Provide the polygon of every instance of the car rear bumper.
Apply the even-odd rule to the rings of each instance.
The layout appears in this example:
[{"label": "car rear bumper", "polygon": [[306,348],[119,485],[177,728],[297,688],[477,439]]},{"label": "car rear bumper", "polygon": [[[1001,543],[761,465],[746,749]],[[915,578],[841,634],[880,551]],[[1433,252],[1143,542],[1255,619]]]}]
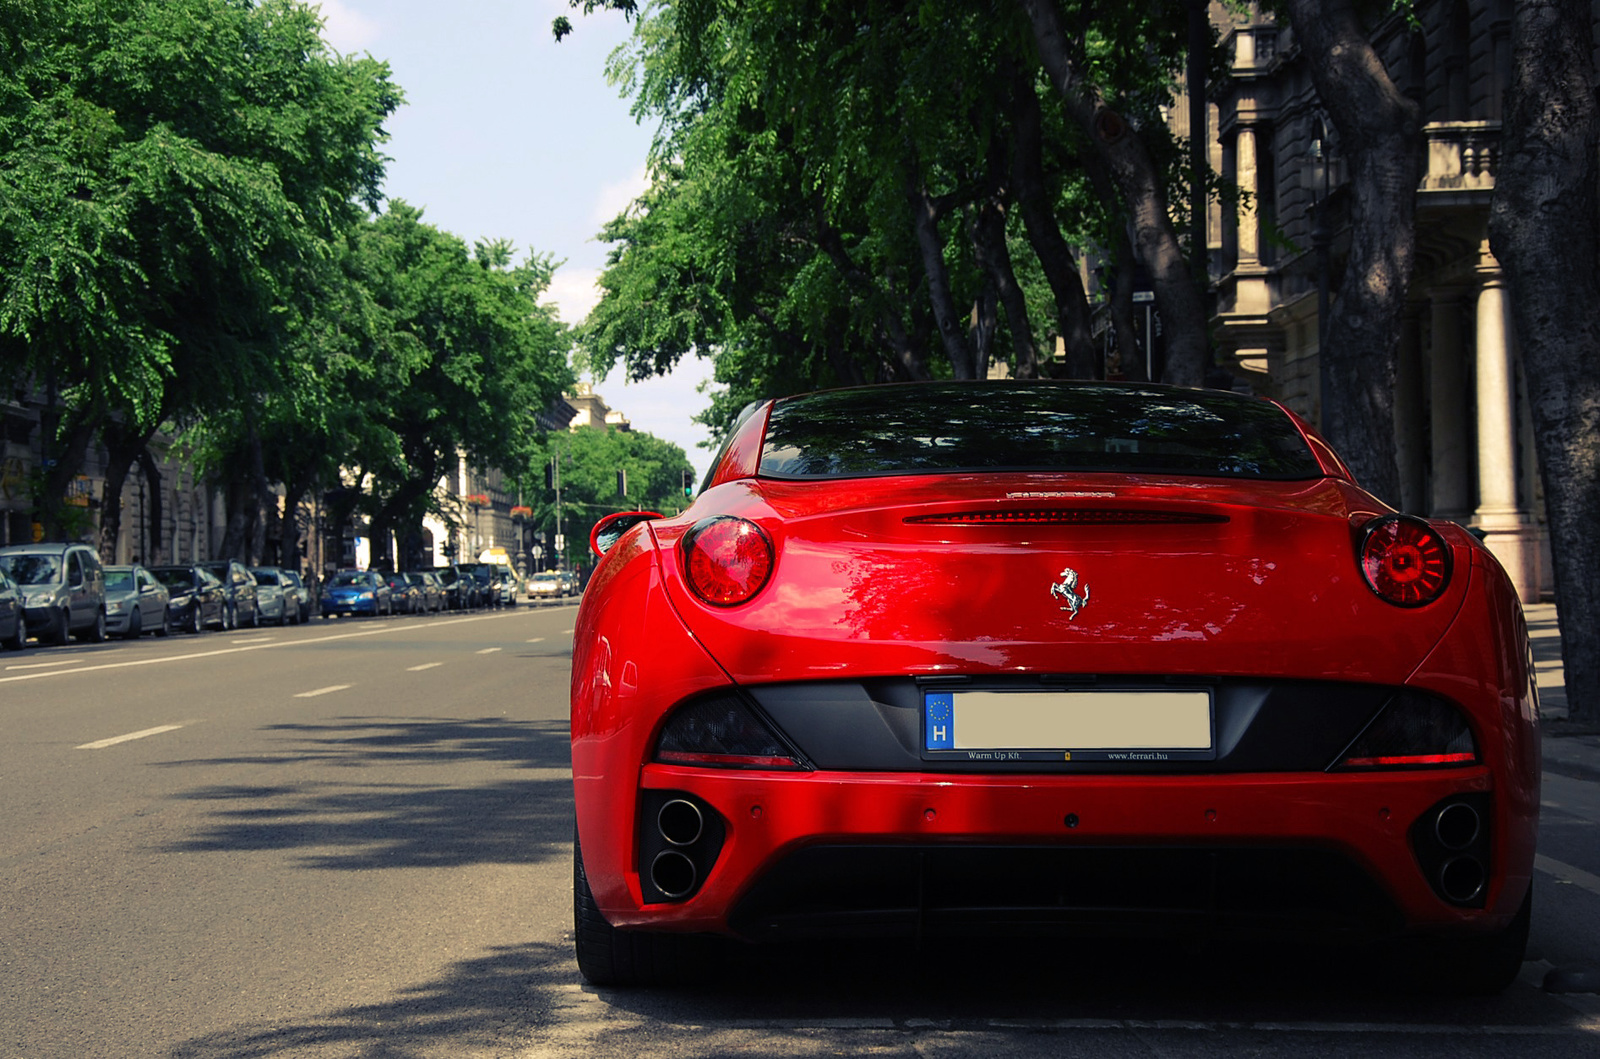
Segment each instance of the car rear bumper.
[{"label": "car rear bumper", "polygon": [[[1506,926],[1521,904],[1532,866],[1507,850],[1532,849],[1504,832],[1533,825],[1494,809],[1486,811],[1482,908],[1455,906],[1441,897],[1414,849],[1413,830],[1445,801],[1463,796],[1493,802],[1488,768],[1379,774],[1089,775],[954,776],[949,774],[724,771],[652,764],[645,766],[634,826],[606,835],[584,833],[582,847],[596,900],[613,925],[724,933],[755,939],[842,933],[969,933],[990,930],[1138,933],[1184,930],[1332,935],[1487,931]],[[711,817],[716,849],[660,842],[651,809],[685,794]],[[693,859],[694,892],[681,900],[664,900],[652,881],[655,859],[665,851]]]}]

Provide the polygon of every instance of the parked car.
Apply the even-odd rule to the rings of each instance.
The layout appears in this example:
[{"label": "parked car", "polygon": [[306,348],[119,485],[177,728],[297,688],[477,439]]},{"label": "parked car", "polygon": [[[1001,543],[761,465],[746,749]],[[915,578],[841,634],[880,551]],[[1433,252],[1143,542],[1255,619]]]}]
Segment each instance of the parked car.
[{"label": "parked car", "polygon": [[211,626],[226,627],[227,607],[226,591],[216,576],[199,565],[164,565],[149,568],[149,572],[168,590],[168,621],[172,627],[196,634]]},{"label": "parked car", "polygon": [[1365,958],[1392,962],[1423,987],[1481,994],[1506,988],[1525,967],[1540,801],[1538,709],[1526,625],[1511,578],[1479,540],[1454,522],[1403,515],[1363,490],[1317,431],[1275,402],[1234,393],[1153,385],[1013,381],[886,385],[765,400],[734,424],[701,492],[679,516],[621,512],[597,522],[590,544],[602,557],[575,620],[570,717],[576,817],[574,930],[579,971],[595,984],[670,980],[693,968],[706,933],[754,942],[862,934],[934,944],[945,933],[1231,934],[1374,941]]},{"label": "parked car", "polygon": [[103,566],[94,548],[80,543],[35,543],[0,547],[0,567],[23,589],[25,621],[30,633],[46,643],[64,644],[69,635],[91,642],[104,642],[106,635],[105,585]]},{"label": "parked car", "polygon": [[566,594],[566,586],[559,571],[545,571],[532,575],[528,582],[528,593],[529,601],[558,600]]},{"label": "parked car", "polygon": [[226,592],[227,606],[224,628],[255,627],[260,623],[256,578],[244,564],[236,560],[218,560],[199,564],[221,582]]},{"label": "parked car", "polygon": [[159,636],[167,636],[171,630],[168,617],[169,591],[142,564],[105,566],[107,630],[110,635],[136,640],[145,631]]},{"label": "parked car", "polygon": [[438,613],[446,608],[446,592],[436,573],[429,571],[415,571],[406,575],[418,592],[420,601],[419,609],[426,613]]},{"label": "parked car", "polygon": [[311,612],[312,594],[299,573],[285,568],[279,568],[286,597],[293,597],[296,613],[293,620],[297,623],[302,623],[310,619]]},{"label": "parked car", "polygon": [[454,563],[442,566],[435,567],[433,572],[437,575],[446,594],[447,608],[453,610],[463,610],[475,608],[478,604],[477,599],[478,593],[476,580],[467,576]]},{"label": "parked car", "polygon": [[518,581],[516,573],[510,566],[499,564],[488,564],[491,586],[497,597],[497,605],[511,607],[516,606],[518,598]]},{"label": "parked car", "polygon": [[398,572],[382,575],[390,590],[392,613],[411,614],[417,612],[420,593],[411,582],[408,574]]},{"label": "parked car", "polygon": [[369,571],[342,571],[333,575],[325,584],[321,594],[320,605],[322,616],[325,620],[334,616],[363,614],[372,616],[393,614],[391,592],[385,579],[377,573]]},{"label": "parked car", "polygon": [[582,591],[578,572],[573,570],[563,570],[559,571],[565,590],[565,596],[577,596]]},{"label": "parked car", "polygon": [[479,606],[497,608],[503,605],[503,599],[499,589],[499,583],[495,572],[498,568],[495,564],[479,563],[466,569],[466,574],[476,582],[476,594]]},{"label": "parked car", "polygon": [[259,620],[281,625],[292,622],[297,623],[299,619],[298,601],[292,595],[292,589],[285,583],[283,571],[275,567],[260,567],[251,569],[256,585]]},{"label": "parked car", "polygon": [[19,651],[24,648],[27,640],[27,630],[24,609],[24,596],[21,588],[4,570],[0,568],[0,646]]}]

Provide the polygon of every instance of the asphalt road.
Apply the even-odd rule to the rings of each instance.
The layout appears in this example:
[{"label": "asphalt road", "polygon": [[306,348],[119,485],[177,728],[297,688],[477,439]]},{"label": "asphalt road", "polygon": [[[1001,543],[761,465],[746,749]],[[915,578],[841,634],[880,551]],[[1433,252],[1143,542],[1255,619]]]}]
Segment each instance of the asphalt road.
[{"label": "asphalt road", "polygon": [[820,952],[760,951],[738,954],[720,980],[688,990],[598,991],[580,985],[570,950],[570,806],[565,704],[574,607],[557,605],[454,617],[369,620],[0,654],[0,1057],[416,1057],[855,1055],[907,1056],[1216,1055],[1592,1056],[1600,1053],[1600,997],[1539,989],[1551,968],[1600,967],[1600,778],[1571,769],[1547,783],[1541,873],[1525,981],[1487,1002],[1394,993],[1361,961],[1326,952],[1081,943],[1028,947],[1002,942],[924,951],[843,946]]}]

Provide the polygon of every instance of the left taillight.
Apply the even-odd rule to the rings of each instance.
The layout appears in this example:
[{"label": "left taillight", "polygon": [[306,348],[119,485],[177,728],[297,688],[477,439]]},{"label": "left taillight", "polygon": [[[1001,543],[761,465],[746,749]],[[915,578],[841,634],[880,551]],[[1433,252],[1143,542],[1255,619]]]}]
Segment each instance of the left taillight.
[{"label": "left taillight", "polygon": [[681,706],[669,717],[658,738],[654,759],[660,763],[725,768],[797,770],[807,768],[797,756],[736,692],[710,696]]},{"label": "left taillight", "polygon": [[1451,551],[1443,537],[1423,520],[1406,515],[1389,515],[1373,520],[1364,527],[1359,546],[1359,561],[1364,576],[1371,590],[1386,602],[1403,607],[1419,607],[1431,603],[1443,594],[1451,578]]},{"label": "left taillight", "polygon": [[733,606],[746,602],[760,592],[771,575],[775,560],[775,551],[771,540],[763,529],[751,521],[731,516],[713,516],[699,521],[685,534],[681,549],[686,580],[699,599],[716,606]]}]

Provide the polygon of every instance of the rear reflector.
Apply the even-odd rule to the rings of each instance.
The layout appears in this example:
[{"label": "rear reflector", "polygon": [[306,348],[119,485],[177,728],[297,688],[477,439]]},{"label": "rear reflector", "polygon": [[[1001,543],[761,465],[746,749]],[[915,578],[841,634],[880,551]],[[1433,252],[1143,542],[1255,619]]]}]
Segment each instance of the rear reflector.
[{"label": "rear reflector", "polygon": [[1473,764],[1478,760],[1472,735],[1460,710],[1447,700],[1426,694],[1407,690],[1398,693],[1343,753],[1335,767],[1341,769],[1421,768],[1455,767]]},{"label": "rear reflector", "polygon": [[658,739],[655,760],[664,763],[707,767],[796,770],[804,767],[764,721],[735,693],[716,695],[686,704],[675,711],[667,721]]},{"label": "rear reflector", "polygon": [[1184,524],[1214,524],[1228,522],[1228,517],[1216,514],[1186,511],[1103,509],[1021,509],[970,511],[912,516],[903,519],[906,524],[930,525],[1046,524],[1069,525]]},{"label": "rear reflector", "polygon": [[1421,519],[1400,515],[1390,515],[1374,520],[1364,530],[1359,550],[1359,560],[1363,574],[1373,592],[1388,603],[1403,607],[1420,607],[1432,602],[1441,596],[1449,582],[1451,571],[1451,551],[1439,533]]}]

